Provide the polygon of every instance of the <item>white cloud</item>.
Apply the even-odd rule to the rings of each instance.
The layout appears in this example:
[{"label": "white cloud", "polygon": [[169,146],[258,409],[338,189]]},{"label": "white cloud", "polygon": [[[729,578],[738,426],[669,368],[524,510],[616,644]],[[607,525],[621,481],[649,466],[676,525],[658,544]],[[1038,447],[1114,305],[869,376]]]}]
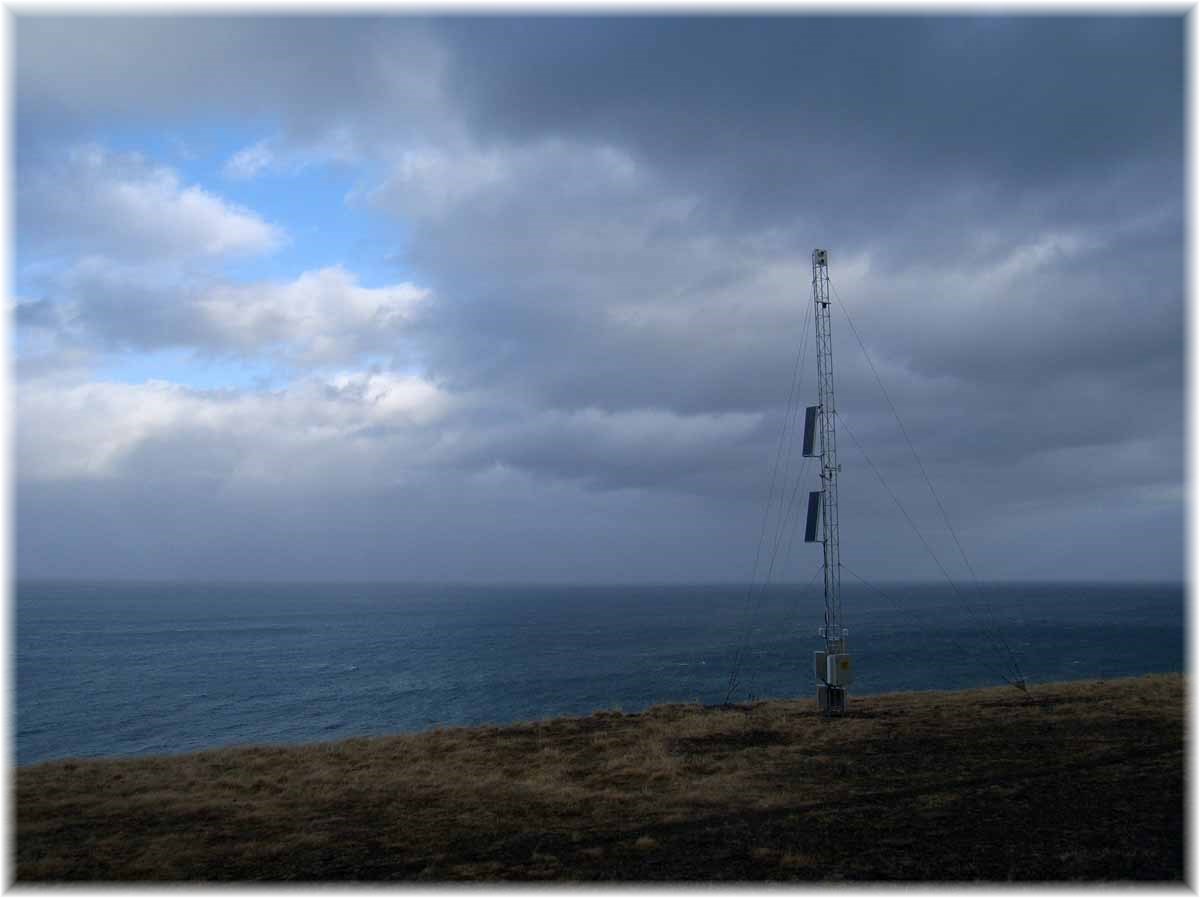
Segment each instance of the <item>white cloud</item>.
[{"label": "white cloud", "polygon": [[527,225],[544,226],[551,218],[563,239],[571,237],[575,230],[561,227],[562,219],[579,212],[587,216],[580,222],[589,230],[617,204],[649,214],[646,218],[624,221],[626,240],[632,241],[644,236],[651,227],[684,221],[695,205],[694,197],[665,193],[653,174],[627,152],[615,146],[561,139],[544,139],[516,146],[482,147],[459,141],[435,147],[428,145],[396,151],[392,156],[389,177],[367,197],[370,203],[432,226],[458,215],[490,219],[515,206],[533,218],[504,236],[517,239]]},{"label": "white cloud", "polygon": [[280,346],[288,357],[315,363],[335,362],[374,348],[383,348],[413,319],[430,296],[429,291],[409,283],[372,288],[359,285],[354,275],[337,266],[304,273],[292,282],[246,285],[229,285],[215,288],[198,299],[195,305],[203,324],[216,344],[251,351]]},{"label": "white cloud", "polygon": [[18,479],[25,483],[71,480],[140,480],[165,471],[170,480],[213,482],[213,488],[243,489],[269,485],[305,491],[326,485],[340,492],[352,492],[422,471],[458,475],[501,467],[524,471],[534,478],[581,483],[601,491],[648,487],[701,494],[727,476],[729,466],[743,464],[746,450],[757,458],[755,438],[762,418],[753,414],[685,415],[650,409],[611,413],[593,409],[570,413],[533,409],[496,394],[453,394],[422,376],[395,372],[347,370],[327,375],[303,377],[281,390],[198,390],[163,381],[132,383],[38,378],[19,383],[16,394]]},{"label": "white cloud", "polygon": [[363,150],[358,144],[359,138],[347,128],[333,126],[316,135],[289,139],[282,135],[258,141],[240,150],[228,159],[222,170],[224,177],[236,180],[249,180],[268,172],[294,175],[309,167],[328,163],[351,164],[363,160]]},{"label": "white cloud", "polygon": [[174,169],[150,163],[138,154],[116,154],[94,145],[75,148],[60,159],[35,164],[20,173],[17,194],[17,226],[22,237],[29,240],[33,249],[96,253],[123,259],[166,259],[269,252],[284,242],[283,232],[250,210],[231,204],[198,186],[183,184]]},{"label": "white cloud", "polygon": [[236,179],[252,179],[271,164],[275,157],[273,152],[266,141],[260,141],[237,152],[228,160],[223,169],[225,176]]},{"label": "white cloud", "polygon": [[450,151],[425,148],[406,150],[400,153],[386,182],[368,196],[371,202],[395,205],[414,217],[440,219],[456,211],[488,189],[505,186],[511,179],[511,159],[497,152],[475,151]]},{"label": "white cloud", "polygon": [[[419,376],[360,371],[327,378],[307,378],[274,392],[201,391],[162,381],[141,383],[34,381],[20,384],[16,392],[16,461],[19,479],[37,481],[83,478],[136,478],[165,465],[173,468],[172,476],[187,481],[202,476],[229,483],[240,481],[281,482],[303,487],[324,479],[349,487],[386,475],[389,462],[399,451],[408,466],[424,464],[428,445],[436,436],[428,429],[452,408],[451,398]],[[370,434],[383,430],[389,437],[382,440]]]},{"label": "white cloud", "polygon": [[124,265],[102,257],[86,257],[45,281],[51,300],[21,304],[17,310],[18,323],[42,342],[57,341],[77,347],[155,349],[180,346],[209,354],[269,357],[302,366],[346,363],[364,355],[401,350],[401,341],[431,298],[431,291],[407,282],[374,287],[361,286],[353,273],[336,266],[305,272],[290,281],[241,283],[199,282],[151,265]]}]

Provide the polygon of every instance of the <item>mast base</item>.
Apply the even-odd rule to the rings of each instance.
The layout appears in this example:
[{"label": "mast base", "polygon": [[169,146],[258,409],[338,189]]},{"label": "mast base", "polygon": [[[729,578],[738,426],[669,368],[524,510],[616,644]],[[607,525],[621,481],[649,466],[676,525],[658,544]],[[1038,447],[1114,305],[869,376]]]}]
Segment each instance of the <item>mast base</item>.
[{"label": "mast base", "polygon": [[818,708],[825,717],[839,716],[845,713],[848,705],[848,696],[845,688],[823,684],[817,686],[817,696]]}]

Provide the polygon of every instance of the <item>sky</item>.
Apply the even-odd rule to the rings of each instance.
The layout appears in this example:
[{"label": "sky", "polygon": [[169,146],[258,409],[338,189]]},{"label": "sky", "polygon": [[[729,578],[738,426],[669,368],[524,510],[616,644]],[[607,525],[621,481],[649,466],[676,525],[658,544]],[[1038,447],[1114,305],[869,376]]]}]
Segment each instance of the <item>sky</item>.
[{"label": "sky", "polygon": [[794,497],[819,487],[813,464],[803,465],[789,408],[816,403],[810,253],[828,249],[839,435],[842,563],[867,580],[1181,580],[1184,572],[1184,26],[1181,15],[833,17],[803,12],[765,17],[690,16],[16,17],[13,32],[14,247],[10,331],[13,370],[14,556],[17,577],[560,582],[760,581],[772,555],[774,580],[809,580],[821,551],[795,537]]}]

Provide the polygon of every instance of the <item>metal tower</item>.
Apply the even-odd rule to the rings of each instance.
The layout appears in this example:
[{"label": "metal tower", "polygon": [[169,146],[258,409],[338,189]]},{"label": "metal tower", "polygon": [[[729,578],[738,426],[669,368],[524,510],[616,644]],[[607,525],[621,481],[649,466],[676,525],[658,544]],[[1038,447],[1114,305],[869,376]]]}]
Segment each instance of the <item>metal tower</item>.
[{"label": "metal tower", "polygon": [[824,563],[825,622],[818,632],[825,642],[825,649],[815,653],[814,673],[818,682],[818,704],[826,714],[841,714],[846,708],[846,688],[853,680],[852,660],[846,649],[847,631],[842,625],[837,479],[841,467],[837,462],[836,427],[836,407],[834,393],[828,262],[827,250],[815,249],[812,254],[812,288],[816,328],[818,383],[818,405],[806,409],[803,455],[812,457],[818,454],[814,449],[815,439],[820,438],[820,490],[810,492],[805,537],[806,542],[816,542],[817,522],[820,518]]}]

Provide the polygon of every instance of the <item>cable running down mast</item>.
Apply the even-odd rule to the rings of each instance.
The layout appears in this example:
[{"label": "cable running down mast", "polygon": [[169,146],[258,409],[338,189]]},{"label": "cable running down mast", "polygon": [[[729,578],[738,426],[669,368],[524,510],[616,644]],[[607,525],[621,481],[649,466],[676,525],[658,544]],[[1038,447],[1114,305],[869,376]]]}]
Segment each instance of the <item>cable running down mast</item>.
[{"label": "cable running down mast", "polygon": [[[818,382],[818,405],[806,408],[803,453],[806,457],[820,456],[821,490],[810,491],[805,534],[805,542],[821,542],[823,546],[825,621],[819,632],[825,643],[825,649],[814,653],[814,665],[819,709],[826,715],[840,715],[847,707],[846,688],[853,682],[853,663],[846,644],[848,632],[842,625],[841,590],[841,570],[839,544],[837,475],[841,470],[837,460],[836,427],[836,407],[834,395],[828,256],[826,249],[815,249],[812,254],[812,289],[816,327]],[[821,539],[817,539],[818,518],[821,526]],[[819,437],[819,453],[814,445]]]}]

